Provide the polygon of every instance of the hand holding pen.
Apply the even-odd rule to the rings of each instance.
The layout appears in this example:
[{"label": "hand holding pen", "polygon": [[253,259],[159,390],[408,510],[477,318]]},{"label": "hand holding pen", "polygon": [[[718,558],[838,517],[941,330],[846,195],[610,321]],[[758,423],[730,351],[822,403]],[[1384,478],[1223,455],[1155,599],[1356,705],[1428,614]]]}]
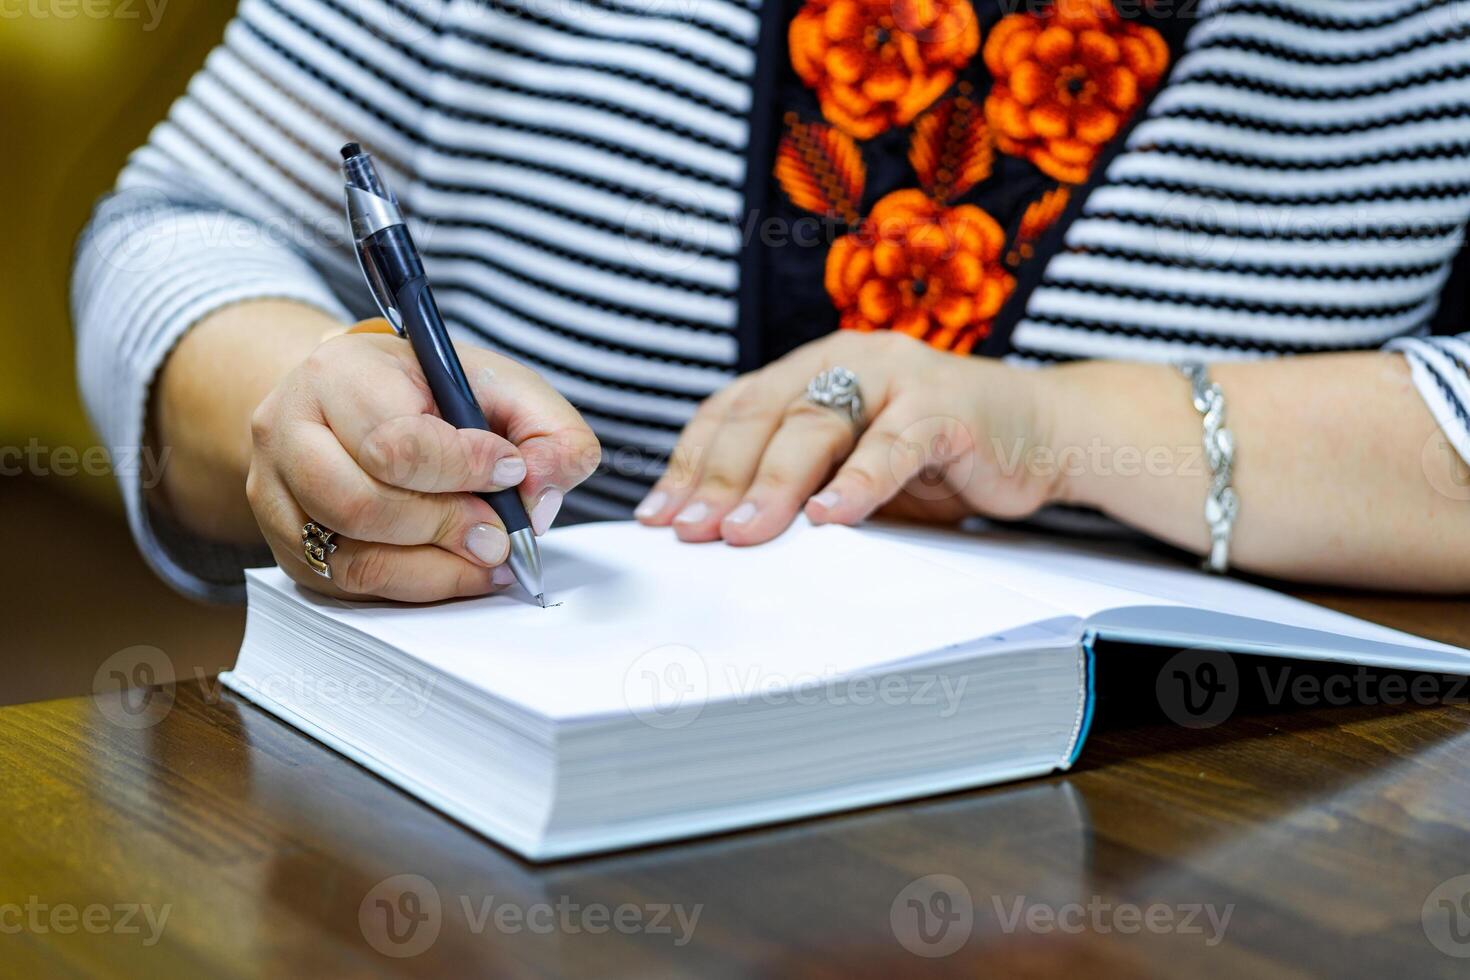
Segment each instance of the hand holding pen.
[{"label": "hand holding pen", "polygon": [[[507,524],[489,491],[509,490],[536,530],[544,531],[555,516],[564,493],[577,486],[600,461],[597,440],[573,407],[532,370],[506,356],[466,343],[456,349],[476,408],[483,407],[491,430],[455,427],[442,417],[411,344],[397,337],[355,332],[344,337],[335,319],[299,302],[260,299],[223,309],[190,336],[210,336],[211,358],[232,347],[239,348],[242,398],[263,380],[266,386],[241,407],[255,407],[248,450],[250,511],[278,564],[302,586],[339,598],[422,602],[486,594],[513,585]],[[255,378],[262,346],[282,365],[275,381]],[[313,570],[310,548],[320,552],[330,579]],[[234,389],[218,392],[209,402],[234,403]],[[176,364],[185,366],[194,349],[188,342]]]},{"label": "hand holding pen", "polygon": [[[342,148],[347,215],[364,276],[381,311],[395,331],[408,340],[442,419],[454,429],[488,433],[492,430],[452,343],[446,325],[430,289],[424,265],[394,195],[386,187],[371,158],[357,143],[349,143]],[[517,490],[504,487],[477,494],[495,510],[509,539],[507,563],[519,583],[545,607],[546,602],[540,556],[535,529]],[[312,555],[308,532],[304,532],[310,562]]]},{"label": "hand holding pen", "polygon": [[[408,339],[443,419],[457,429],[490,431],[490,426],[468,381],[430,287],[422,261],[394,195],[384,185],[371,158],[354,142],[342,147],[347,213],[362,270],[381,312],[398,333]],[[509,566],[522,586],[544,606],[545,598],[539,551],[529,517],[516,490],[503,488],[480,495],[496,510],[509,537]]]}]

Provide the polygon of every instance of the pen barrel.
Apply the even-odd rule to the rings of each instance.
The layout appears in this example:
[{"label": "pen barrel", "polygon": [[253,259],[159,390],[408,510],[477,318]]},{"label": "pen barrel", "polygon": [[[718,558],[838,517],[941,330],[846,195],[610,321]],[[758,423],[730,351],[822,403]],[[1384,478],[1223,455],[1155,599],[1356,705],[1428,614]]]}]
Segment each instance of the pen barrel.
[{"label": "pen barrel", "polygon": [[[394,298],[405,325],[405,331],[442,417],[457,428],[490,431],[490,427],[464,372],[425,276],[421,275],[397,287]],[[509,489],[490,493],[477,494],[494,508],[509,533],[532,526],[517,490]]]},{"label": "pen barrel", "polygon": [[399,286],[394,293],[397,307],[404,320],[405,331],[442,417],[457,428],[489,430],[489,425],[454,349],[425,276],[420,276]]},{"label": "pen barrel", "polygon": [[[409,231],[397,213],[396,200],[383,184],[370,157],[356,142],[343,146],[344,172],[348,186],[347,207],[349,223],[356,232],[360,223],[376,230],[359,237],[357,245],[365,277],[386,317],[407,336],[442,417],[458,429],[491,430],[452,344],[445,324],[429,287],[423,264]],[[532,528],[518,489],[476,494],[492,506],[511,536],[513,559],[518,545],[530,555],[526,561],[511,563],[519,578],[524,573],[535,581],[520,578],[527,587],[541,593],[539,561],[533,536],[518,534]],[[393,205],[391,212],[375,221],[364,221],[363,201],[354,198],[353,189],[378,197]],[[366,218],[375,215],[376,202],[368,202]]]}]

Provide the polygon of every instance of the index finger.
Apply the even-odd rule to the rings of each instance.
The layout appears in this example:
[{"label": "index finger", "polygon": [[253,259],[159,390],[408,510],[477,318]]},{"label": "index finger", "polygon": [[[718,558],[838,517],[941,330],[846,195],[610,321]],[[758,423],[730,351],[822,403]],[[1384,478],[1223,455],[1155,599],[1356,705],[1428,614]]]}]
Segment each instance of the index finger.
[{"label": "index finger", "polygon": [[331,430],[359,467],[376,479],[392,486],[428,493],[493,491],[516,485],[525,476],[526,466],[512,443],[486,430],[457,429],[436,415],[428,388],[406,343],[394,337],[340,337],[324,343],[314,351],[305,368],[314,380],[306,390],[304,410],[314,414]]},{"label": "index finger", "polygon": [[515,445],[526,465],[528,475],[518,488],[529,510],[555,493],[558,505],[561,496],[584,481],[601,464],[600,442],[575,407],[535,371],[503,355],[480,348],[464,346],[457,348],[472,388],[492,428]]}]

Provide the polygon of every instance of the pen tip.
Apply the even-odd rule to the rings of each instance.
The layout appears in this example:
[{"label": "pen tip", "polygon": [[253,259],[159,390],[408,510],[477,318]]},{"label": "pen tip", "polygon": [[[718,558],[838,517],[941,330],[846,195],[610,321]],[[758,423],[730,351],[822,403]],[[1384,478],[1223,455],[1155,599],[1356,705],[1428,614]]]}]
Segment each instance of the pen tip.
[{"label": "pen tip", "polygon": [[341,154],[344,160],[349,159],[362,153],[360,145],[356,142],[350,142],[341,147]]},{"label": "pen tip", "polygon": [[544,594],[537,594],[536,597],[542,609],[546,607],[546,600]]}]

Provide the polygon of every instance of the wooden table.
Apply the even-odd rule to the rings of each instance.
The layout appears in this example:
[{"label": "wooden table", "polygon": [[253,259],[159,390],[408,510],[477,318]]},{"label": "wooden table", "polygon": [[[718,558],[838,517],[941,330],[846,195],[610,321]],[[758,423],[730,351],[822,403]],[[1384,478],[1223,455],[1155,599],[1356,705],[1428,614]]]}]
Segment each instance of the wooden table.
[{"label": "wooden table", "polygon": [[[0,972],[12,975],[234,975],[753,976],[890,977],[930,973],[963,976],[1467,976],[1470,951],[1469,879],[1470,823],[1470,711],[1465,704],[1286,707],[1245,701],[1223,724],[1198,729],[1171,723],[1150,700],[1160,653],[1120,648],[1103,652],[1101,725],[1077,769],[1062,776],[687,843],[537,867],[518,860],[205,680],[138,692],[0,708]],[[1321,595],[1322,602],[1470,646],[1470,609],[1459,603]],[[1468,693],[1444,686],[1434,696],[1463,703]]]}]

